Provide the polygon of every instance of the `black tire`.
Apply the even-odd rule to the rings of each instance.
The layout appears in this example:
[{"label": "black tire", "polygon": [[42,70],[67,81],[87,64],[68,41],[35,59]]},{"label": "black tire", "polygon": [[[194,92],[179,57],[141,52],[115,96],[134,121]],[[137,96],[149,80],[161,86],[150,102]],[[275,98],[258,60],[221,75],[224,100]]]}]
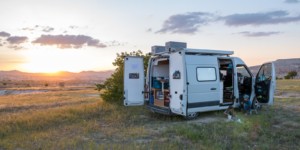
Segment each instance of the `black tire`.
[{"label": "black tire", "polygon": [[186,115],[188,116],[185,116],[185,119],[188,120],[193,120],[197,118],[199,114],[196,112],[194,113],[190,113]]}]

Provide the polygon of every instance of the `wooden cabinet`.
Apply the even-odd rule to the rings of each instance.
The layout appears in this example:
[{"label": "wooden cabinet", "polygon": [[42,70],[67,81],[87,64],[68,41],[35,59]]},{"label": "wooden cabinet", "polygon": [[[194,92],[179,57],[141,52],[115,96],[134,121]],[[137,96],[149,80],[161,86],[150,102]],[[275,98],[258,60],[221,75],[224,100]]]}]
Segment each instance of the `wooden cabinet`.
[{"label": "wooden cabinet", "polygon": [[155,106],[164,107],[168,107],[170,102],[169,97],[169,90],[167,89],[163,90],[163,94],[162,91],[162,89],[158,89],[154,88],[152,89],[154,98],[154,104]]}]

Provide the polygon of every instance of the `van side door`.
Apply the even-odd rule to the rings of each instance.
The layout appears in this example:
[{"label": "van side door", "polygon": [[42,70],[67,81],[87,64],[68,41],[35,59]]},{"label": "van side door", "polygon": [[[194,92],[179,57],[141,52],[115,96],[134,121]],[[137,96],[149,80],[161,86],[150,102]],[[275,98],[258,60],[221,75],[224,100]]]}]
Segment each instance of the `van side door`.
[{"label": "van side door", "polygon": [[206,56],[190,55],[186,55],[187,77],[187,82],[188,98],[187,102],[188,109],[188,113],[205,111],[218,109],[221,101],[221,97],[220,80],[218,58],[215,56]]}]

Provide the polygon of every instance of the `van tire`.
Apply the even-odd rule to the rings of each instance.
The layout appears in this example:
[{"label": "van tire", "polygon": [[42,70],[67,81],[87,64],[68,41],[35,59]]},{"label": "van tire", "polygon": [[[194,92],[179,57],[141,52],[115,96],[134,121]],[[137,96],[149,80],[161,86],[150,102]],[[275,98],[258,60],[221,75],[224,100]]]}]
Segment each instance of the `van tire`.
[{"label": "van tire", "polygon": [[199,114],[196,112],[192,113],[187,114],[187,116],[185,116],[185,119],[188,120],[193,120],[197,118]]}]

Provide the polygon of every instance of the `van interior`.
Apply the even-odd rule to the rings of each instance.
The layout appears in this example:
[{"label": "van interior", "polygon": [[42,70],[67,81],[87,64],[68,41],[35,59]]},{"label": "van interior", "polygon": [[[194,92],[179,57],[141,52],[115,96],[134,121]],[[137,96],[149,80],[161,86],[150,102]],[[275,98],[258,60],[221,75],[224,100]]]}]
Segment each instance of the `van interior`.
[{"label": "van interior", "polygon": [[168,108],[170,103],[169,94],[170,89],[169,88],[169,58],[165,57],[161,58],[155,58],[150,61],[153,61],[150,72],[151,73],[150,76],[150,84],[151,91],[150,89],[150,94],[149,99],[150,97],[149,103],[155,106]]},{"label": "van interior", "polygon": [[219,59],[219,64],[220,76],[221,86],[224,86],[220,88],[222,89],[223,87],[223,104],[228,104],[228,103],[232,104],[234,101],[233,95],[234,97],[233,88],[233,77],[234,79],[233,72],[233,64],[231,59]]},{"label": "van interior", "polygon": [[237,65],[237,70],[238,82],[239,96],[239,100],[242,101],[243,101],[243,97],[246,95],[248,95],[250,97],[252,90],[252,78],[250,72],[246,66],[244,65]]}]

